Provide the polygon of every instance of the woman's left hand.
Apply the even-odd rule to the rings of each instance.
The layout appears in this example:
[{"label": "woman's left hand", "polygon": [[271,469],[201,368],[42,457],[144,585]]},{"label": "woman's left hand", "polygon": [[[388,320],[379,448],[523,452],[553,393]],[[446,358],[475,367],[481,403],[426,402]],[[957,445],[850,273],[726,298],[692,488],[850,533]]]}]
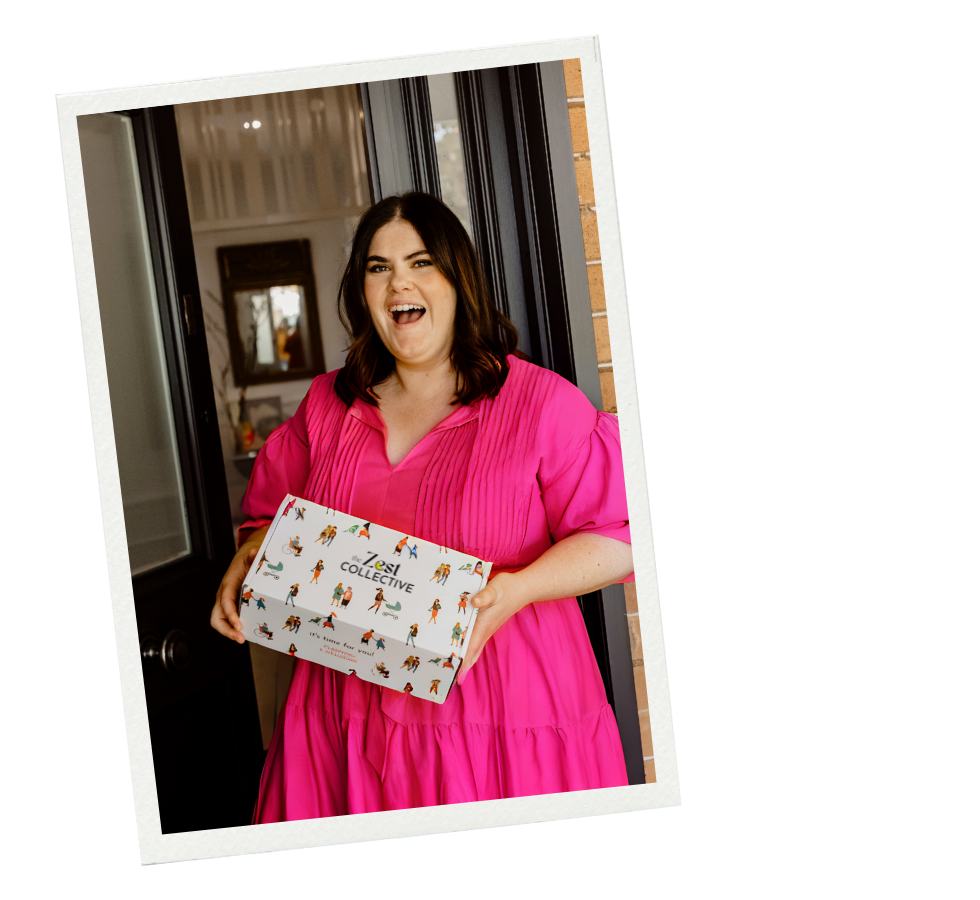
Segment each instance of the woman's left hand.
[{"label": "woman's left hand", "polygon": [[534,562],[521,570],[492,575],[486,586],[469,601],[479,610],[472,626],[473,631],[466,648],[466,654],[457,679],[461,684],[468,672],[479,659],[488,640],[509,619],[529,603],[582,595],[622,580],[633,571],[632,549],[629,544],[610,537],[578,532],[551,546]]},{"label": "woman's left hand", "polygon": [[488,640],[504,623],[521,609],[524,604],[513,591],[508,592],[508,580],[514,577],[509,573],[504,572],[490,578],[486,586],[469,600],[479,612],[474,621],[473,632],[467,646],[465,659],[457,678],[458,683],[462,684],[466,675],[479,658]]}]

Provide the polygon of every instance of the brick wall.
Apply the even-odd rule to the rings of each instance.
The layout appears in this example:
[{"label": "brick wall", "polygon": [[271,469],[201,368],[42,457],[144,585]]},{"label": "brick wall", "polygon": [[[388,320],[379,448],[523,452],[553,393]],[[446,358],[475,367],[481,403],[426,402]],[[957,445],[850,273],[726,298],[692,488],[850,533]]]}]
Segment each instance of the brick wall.
[{"label": "brick wall", "polygon": [[[599,241],[590,149],[580,62],[576,59],[563,61],[572,143],[589,285],[592,315],[602,395],[603,408],[614,415],[617,411],[614,371],[609,338],[602,270],[601,250]],[[635,585],[627,584],[625,589],[633,668],[647,783],[655,782],[655,769]]]}]

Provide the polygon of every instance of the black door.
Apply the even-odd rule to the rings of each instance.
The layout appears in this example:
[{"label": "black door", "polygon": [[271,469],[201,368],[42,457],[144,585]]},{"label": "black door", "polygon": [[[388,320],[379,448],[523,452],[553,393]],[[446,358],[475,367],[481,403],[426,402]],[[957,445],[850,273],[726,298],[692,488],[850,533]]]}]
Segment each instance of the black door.
[{"label": "black door", "polygon": [[162,832],[167,833],[249,824],[264,755],[248,647],[220,637],[208,624],[216,589],[235,549],[181,163],[173,107],[158,107],[79,119],[79,126],[117,455],[136,610]]}]

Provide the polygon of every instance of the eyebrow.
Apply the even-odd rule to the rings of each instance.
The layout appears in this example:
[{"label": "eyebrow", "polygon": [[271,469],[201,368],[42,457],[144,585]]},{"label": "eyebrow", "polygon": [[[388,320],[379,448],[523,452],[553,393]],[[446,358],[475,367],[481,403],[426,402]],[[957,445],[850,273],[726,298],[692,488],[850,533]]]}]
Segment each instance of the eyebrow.
[{"label": "eyebrow", "polygon": [[[412,259],[417,256],[424,255],[430,255],[428,251],[424,249],[413,252],[404,258],[406,261]],[[390,261],[387,258],[375,255],[367,257],[367,262],[377,262],[386,263]]]}]

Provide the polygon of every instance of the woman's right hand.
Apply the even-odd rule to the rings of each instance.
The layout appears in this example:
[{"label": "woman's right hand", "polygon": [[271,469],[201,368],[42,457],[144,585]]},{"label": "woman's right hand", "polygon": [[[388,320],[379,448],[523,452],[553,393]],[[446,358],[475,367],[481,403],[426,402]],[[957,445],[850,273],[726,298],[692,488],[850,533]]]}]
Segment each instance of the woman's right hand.
[{"label": "woman's right hand", "polygon": [[235,554],[218,588],[210,622],[211,626],[221,634],[240,643],[245,643],[245,638],[242,632],[242,623],[237,611],[237,606],[244,580],[268,529],[267,525],[253,532]]}]

